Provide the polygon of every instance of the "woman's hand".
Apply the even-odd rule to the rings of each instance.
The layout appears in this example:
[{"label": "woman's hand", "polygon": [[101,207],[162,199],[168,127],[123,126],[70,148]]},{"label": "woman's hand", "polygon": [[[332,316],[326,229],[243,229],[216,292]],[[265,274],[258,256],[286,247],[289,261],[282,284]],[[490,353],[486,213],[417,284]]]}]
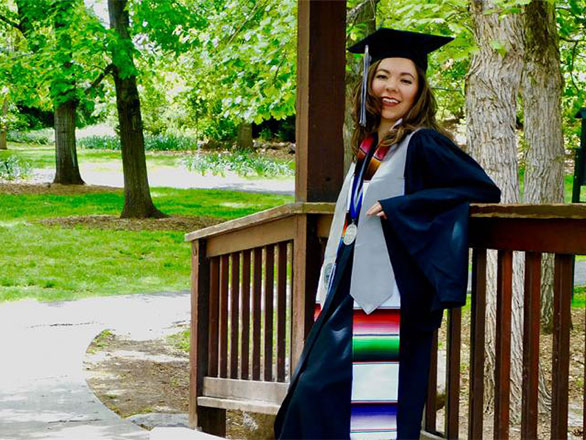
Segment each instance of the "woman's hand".
[{"label": "woman's hand", "polygon": [[387,217],[383,210],[382,205],[378,202],[377,202],[365,213],[370,216],[371,216],[375,215],[382,218],[386,220],[388,218]]}]

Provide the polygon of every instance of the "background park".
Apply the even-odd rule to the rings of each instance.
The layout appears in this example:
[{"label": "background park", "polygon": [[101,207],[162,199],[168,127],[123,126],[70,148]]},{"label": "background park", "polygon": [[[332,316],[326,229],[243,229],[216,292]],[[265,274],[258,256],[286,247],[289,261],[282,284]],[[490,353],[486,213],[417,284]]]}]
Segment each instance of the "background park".
[{"label": "background park", "polygon": [[[296,201],[323,201],[300,195],[299,133],[308,127],[300,123],[298,99],[308,90],[300,88],[300,15],[305,9],[344,6],[346,47],[381,26],[454,36],[455,40],[430,59],[429,78],[439,102],[439,116],[464,150],[477,159],[503,190],[503,204],[566,204],[580,200],[573,174],[581,133],[580,112],[586,105],[586,0],[344,0],[330,2],[285,0],[4,0],[0,5],[0,233],[3,248],[0,270],[0,308],[1,350],[24,359],[11,368],[13,373],[32,359],[22,353],[39,350],[39,341],[23,343],[18,336],[44,321],[48,329],[67,324],[65,315],[49,320],[56,308],[73,310],[72,332],[87,321],[91,346],[80,344],[89,385],[102,402],[123,418],[139,415],[133,422],[148,427],[187,423],[189,392],[189,300],[191,253],[184,234]],[[568,391],[569,408],[566,436],[584,439],[586,260],[577,255],[571,304]],[[553,436],[550,417],[557,400],[552,394],[552,343],[555,338],[554,255],[543,257],[540,310],[539,439]],[[510,438],[520,438],[523,394],[523,265],[515,259],[513,283]],[[34,425],[38,436],[53,422],[16,417],[10,402],[17,391],[0,379],[0,438],[36,438],[23,426]],[[349,112],[352,87],[360,75],[361,58],[348,55],[341,78],[325,79],[325,87],[342,85],[342,93],[331,102],[330,114],[347,104],[337,151],[347,144],[352,126]],[[270,416],[229,410],[226,436],[270,439]],[[486,372],[495,368],[495,330],[487,319]],[[494,381],[487,379],[483,411],[492,424],[495,402]],[[462,341],[462,389],[468,389],[469,345]],[[468,434],[468,395],[462,392],[460,437]],[[471,303],[462,312],[462,332],[471,332]],[[146,305],[171,307],[167,318],[159,320]],[[447,411],[445,404],[438,404],[437,431],[450,433],[440,420]],[[150,337],[136,336],[150,318],[154,321]],[[55,415],[65,433],[75,418]],[[446,327],[440,333],[440,353],[445,353]],[[496,301],[488,296],[487,313],[496,313]],[[125,427],[135,438],[148,438],[148,434]],[[488,284],[497,282],[497,275],[488,271]],[[136,322],[137,328],[126,327],[125,317]],[[351,157],[346,153],[341,163],[347,168]],[[314,125],[329,121],[326,113]],[[96,308],[93,316],[82,308]],[[169,422],[168,414],[181,415]]]}]

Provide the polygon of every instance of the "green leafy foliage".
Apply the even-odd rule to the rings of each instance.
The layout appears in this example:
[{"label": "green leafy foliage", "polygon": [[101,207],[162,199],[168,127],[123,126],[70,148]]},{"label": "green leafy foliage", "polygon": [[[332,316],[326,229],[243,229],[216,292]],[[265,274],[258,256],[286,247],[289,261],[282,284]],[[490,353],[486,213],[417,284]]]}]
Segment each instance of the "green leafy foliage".
[{"label": "green leafy foliage", "polygon": [[[168,135],[145,136],[145,149],[148,151],[188,151],[197,148],[195,140],[191,137],[166,134]],[[86,149],[109,150],[121,150],[119,137],[115,136],[89,136],[79,140],[78,145]]]},{"label": "green leafy foliage", "polygon": [[200,174],[205,175],[209,172],[213,175],[218,175],[225,176],[227,172],[235,173],[240,176],[277,177],[294,176],[294,161],[281,161],[265,157],[261,155],[245,150],[241,151],[201,154],[199,153],[183,158],[184,165],[190,170]]},{"label": "green leafy foliage", "polygon": [[10,155],[6,157],[0,157],[0,180],[6,180],[10,181],[14,180],[23,179],[29,176],[31,171],[31,167],[29,163],[15,155]]},{"label": "green leafy foliage", "polygon": [[54,134],[52,130],[48,130],[44,130],[34,131],[27,131],[23,132],[19,131],[11,131],[13,130],[7,132],[7,141],[11,142],[27,144],[38,145],[48,145],[54,143]]},{"label": "green leafy foliage", "polygon": [[[150,44],[145,44],[137,64],[143,73],[141,80],[147,104],[144,108],[145,128],[154,133],[162,133],[169,129],[180,130],[190,129],[196,137],[220,140],[234,138],[237,126],[242,122],[261,122],[270,118],[282,119],[295,113],[296,47],[296,0],[221,0],[207,1],[185,0],[174,2],[178,9],[178,15],[186,19],[182,25],[177,22],[177,17],[166,18],[165,14],[176,13],[152,2],[143,2],[134,6],[136,17],[143,17],[151,29],[143,29]],[[166,37],[155,27],[167,29]]]}]

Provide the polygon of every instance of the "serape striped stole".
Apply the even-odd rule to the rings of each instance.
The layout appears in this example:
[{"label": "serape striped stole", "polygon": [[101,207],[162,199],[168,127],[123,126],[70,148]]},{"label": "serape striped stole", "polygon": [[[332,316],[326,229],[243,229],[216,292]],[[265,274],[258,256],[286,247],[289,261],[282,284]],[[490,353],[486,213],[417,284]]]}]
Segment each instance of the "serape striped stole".
[{"label": "serape striped stole", "polygon": [[351,429],[350,436],[351,440],[389,440],[397,438],[397,423],[400,323],[400,306],[382,306],[368,315],[359,307],[355,304],[353,312],[352,361],[352,372]]}]

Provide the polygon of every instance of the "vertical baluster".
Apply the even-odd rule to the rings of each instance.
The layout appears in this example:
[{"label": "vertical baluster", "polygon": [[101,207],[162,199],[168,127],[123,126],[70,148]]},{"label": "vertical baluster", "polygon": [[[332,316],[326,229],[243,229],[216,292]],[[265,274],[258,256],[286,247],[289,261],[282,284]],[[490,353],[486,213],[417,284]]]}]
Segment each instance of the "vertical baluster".
[{"label": "vertical baluster", "polygon": [[262,279],[262,248],[255,248],[254,251],[253,276],[252,309],[252,325],[253,329],[252,346],[252,380],[260,380],[260,368],[261,346],[261,338],[260,334],[261,326],[261,301]]},{"label": "vertical baluster", "polygon": [[264,381],[273,381],[273,315],[274,307],[273,303],[274,299],[274,245],[265,246],[265,270],[264,297],[265,301],[264,308]]},{"label": "vertical baluster", "polygon": [[251,270],[251,251],[247,249],[243,251],[242,264],[242,288],[241,292],[242,300],[241,304],[242,314],[242,331],[241,364],[240,368],[241,372],[240,379],[249,379],[249,362],[250,358],[249,354],[250,330],[250,292]]},{"label": "vertical baluster", "polygon": [[209,324],[209,363],[208,374],[213,377],[218,376],[218,340],[219,318],[219,257],[215,257],[211,259],[210,266],[210,279]]},{"label": "vertical baluster", "polygon": [[279,382],[285,382],[286,332],[286,305],[287,261],[287,242],[280,242],[278,246],[277,279],[277,352],[277,376],[276,380]]},{"label": "vertical baluster", "polygon": [[509,438],[510,377],[511,341],[511,318],[512,296],[512,261],[513,257],[511,251],[498,251],[497,301],[496,345],[495,390],[495,403],[494,436],[495,440],[504,440]]},{"label": "vertical baluster", "polygon": [[293,322],[294,316],[293,309],[295,286],[295,270],[294,241],[290,241],[288,245],[288,266],[290,269],[290,289],[288,293],[287,304],[287,314],[288,312],[286,335],[289,335],[290,341],[286,348],[287,352],[286,358],[289,362],[286,372],[286,376],[289,380],[293,373],[294,353],[295,353],[293,340],[294,338],[294,326]]},{"label": "vertical baluster", "polygon": [[567,439],[568,419],[568,392],[569,370],[569,354],[571,311],[572,269],[572,259],[570,255],[555,254],[554,286],[554,321],[553,344],[553,379],[551,435],[552,440]]},{"label": "vertical baluster", "polygon": [[219,361],[220,377],[225,378],[227,377],[228,339],[228,297],[229,275],[229,259],[228,255],[222,255],[220,261],[220,298],[219,341],[220,346],[219,355]]},{"label": "vertical baluster", "polygon": [[425,409],[425,431],[432,433],[436,433],[437,431],[436,421],[437,401],[437,374],[438,352],[438,331],[436,330],[433,335],[431,352],[429,377],[427,395]]},{"label": "vertical baluster", "polygon": [[240,253],[233,253],[231,256],[231,270],[230,309],[230,377],[235,379],[238,378],[239,339],[239,309],[240,265]]},{"label": "vertical baluster", "polygon": [[528,440],[537,438],[538,408],[538,381],[540,314],[541,254],[527,251],[525,259],[524,311],[523,350],[523,373],[521,437]]},{"label": "vertical baluster", "polygon": [[447,353],[448,357],[446,375],[446,389],[447,393],[446,400],[446,437],[450,439],[457,439],[459,428],[459,404],[460,382],[460,365],[461,343],[461,308],[449,310],[448,318]]},{"label": "vertical baluster", "polygon": [[472,281],[471,314],[471,327],[469,397],[469,425],[468,438],[473,439],[480,439],[483,435],[484,373],[484,363],[486,304],[486,271],[487,253],[486,249],[473,249]]}]

